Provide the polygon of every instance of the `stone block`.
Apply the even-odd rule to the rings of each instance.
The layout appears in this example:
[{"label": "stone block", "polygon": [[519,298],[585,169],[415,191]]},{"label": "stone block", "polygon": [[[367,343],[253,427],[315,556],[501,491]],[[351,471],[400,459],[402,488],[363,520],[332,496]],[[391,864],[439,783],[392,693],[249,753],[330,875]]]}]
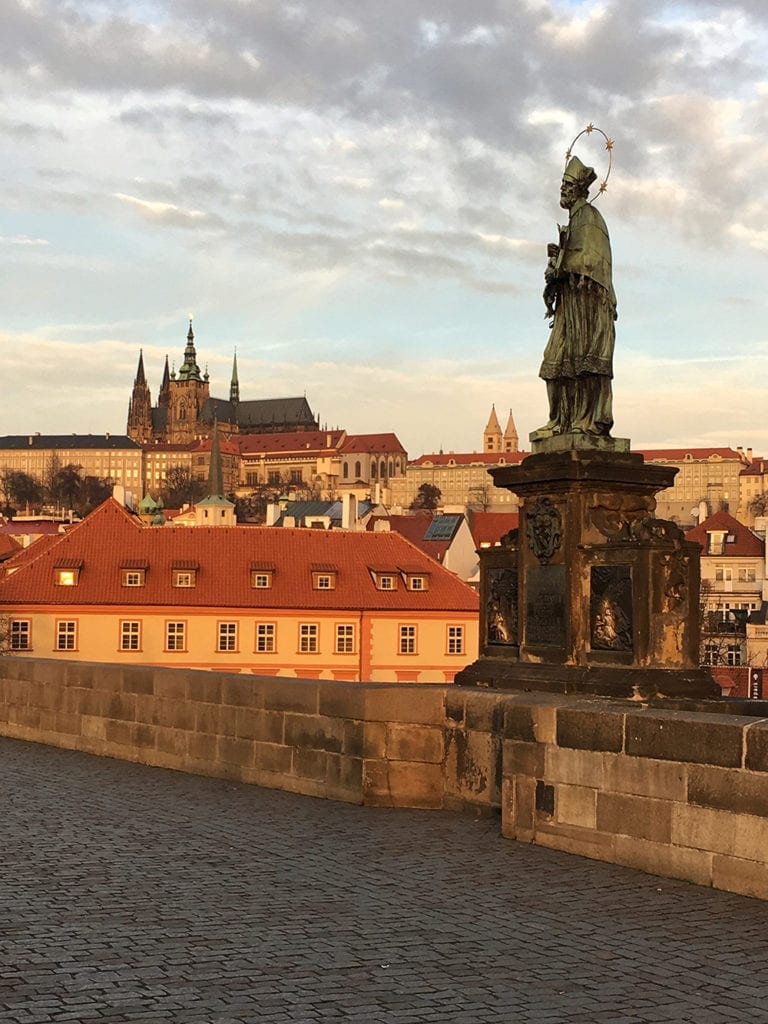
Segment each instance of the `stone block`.
[{"label": "stone block", "polygon": [[345,755],[356,758],[362,758],[364,753],[365,743],[365,724],[360,721],[355,721],[345,720],[343,723],[343,741],[342,750]]},{"label": "stone block", "polygon": [[220,730],[219,724],[221,708],[216,704],[194,702],[189,705],[194,711],[194,728],[197,733],[204,733],[217,734]]},{"label": "stone block", "polygon": [[214,734],[195,731],[197,732],[187,734],[186,744],[188,757],[199,762],[203,762],[209,766],[215,763],[217,759],[217,747],[218,737]]},{"label": "stone block", "polygon": [[196,719],[195,706],[183,699],[162,697],[156,697],[154,709],[154,724],[167,728],[180,729],[192,731],[196,726]]},{"label": "stone block", "polygon": [[504,696],[490,690],[476,689],[470,689],[467,693],[465,699],[465,726],[468,731],[493,732],[498,732],[503,728],[505,705],[507,703]]},{"label": "stone block", "polygon": [[108,743],[113,744],[118,747],[133,747],[133,739],[134,723],[128,722],[121,720],[106,720],[104,735]]},{"label": "stone block", "polygon": [[453,691],[449,690],[446,694],[445,701],[445,714],[448,724],[451,725],[464,722],[465,713],[464,698],[465,691],[461,689],[457,688]]},{"label": "stone block", "polygon": [[248,708],[238,708],[236,712],[236,723],[235,734],[239,738],[271,743],[283,744],[284,720],[284,715],[280,713]]},{"label": "stone block", "polygon": [[292,765],[292,749],[283,745],[254,741],[252,745],[254,754],[253,767],[261,771],[288,775],[291,771]]},{"label": "stone block", "polygon": [[107,718],[114,719],[121,719],[127,721],[135,721],[136,713],[136,699],[134,695],[130,694],[115,694],[107,696],[104,713]]},{"label": "stone block", "polygon": [[387,724],[384,722],[372,722],[366,721],[364,725],[363,754],[364,758],[373,758],[382,759],[386,757],[387,732]]},{"label": "stone block", "polygon": [[396,807],[438,808],[442,806],[444,788],[442,767],[437,764],[430,764],[419,762],[398,761],[389,763],[388,770],[389,791]]},{"label": "stone block", "polygon": [[217,704],[221,704],[223,675],[215,672],[191,671],[185,670],[187,685],[187,699],[192,701]]},{"label": "stone block", "polygon": [[148,724],[154,724],[156,717],[156,703],[153,695],[139,694],[134,695],[135,709],[135,718],[137,722]]},{"label": "stone block", "polygon": [[561,823],[555,820],[538,819],[536,823],[535,842],[539,845],[598,860],[613,862],[615,857],[615,836],[598,831]]},{"label": "stone block", "polygon": [[103,717],[108,698],[102,691],[85,689],[78,692],[78,709],[81,714],[95,716]]},{"label": "stone block", "polygon": [[503,735],[505,739],[521,741],[527,743],[536,743],[536,734],[534,722],[534,712],[532,707],[508,703],[504,710]]},{"label": "stone block", "polygon": [[536,780],[519,777],[514,780],[513,789],[513,807],[514,827],[516,832],[534,835],[536,830]]},{"label": "stone block", "polygon": [[242,710],[242,708],[232,705],[223,705],[219,707],[218,724],[218,731],[220,735],[234,738],[236,737],[238,717]]},{"label": "stone block", "polygon": [[556,820],[560,823],[591,829],[595,829],[597,824],[596,817],[597,791],[590,788],[566,785],[557,785],[556,790],[555,806],[556,810]]},{"label": "stone block", "polygon": [[254,766],[254,744],[250,741],[221,735],[218,739],[217,752],[217,759],[224,764],[243,766]]},{"label": "stone block", "polygon": [[606,757],[603,753],[591,751],[547,746],[545,750],[545,766],[544,777],[548,782],[572,784],[601,790],[605,788],[604,782]]},{"label": "stone block", "polygon": [[364,758],[362,768],[362,795],[364,804],[375,806],[393,806],[389,785],[388,768],[385,760]]},{"label": "stone block", "polygon": [[[325,781],[327,776],[328,753],[323,750],[302,748],[298,747],[293,750],[292,769],[296,775],[321,781]],[[290,752],[290,748],[284,748]]]},{"label": "stone block", "polygon": [[536,778],[544,777],[545,749],[542,744],[531,742],[522,742],[508,739],[503,741],[503,778],[520,775]]},{"label": "stone block", "polygon": [[221,683],[222,689],[221,704],[226,705],[232,705],[248,707],[258,706],[259,702],[256,697],[257,684],[252,677],[223,676]]},{"label": "stone block", "polygon": [[55,715],[55,731],[63,734],[74,735],[80,735],[81,716],[73,713],[57,712]]},{"label": "stone block", "polygon": [[319,713],[324,716],[340,718],[362,720],[365,714],[365,705],[366,697],[364,688],[360,684],[336,682],[324,682],[319,688]]},{"label": "stone block", "polygon": [[[90,740],[106,740],[106,720],[100,716],[82,715],[80,725],[80,732],[82,736]],[[39,721],[39,712],[37,712],[38,718]]]},{"label": "stone block", "polygon": [[154,748],[156,743],[156,727],[150,724],[142,723],[136,723],[134,727],[133,736],[134,745],[139,748]]},{"label": "stone block", "polygon": [[501,831],[504,838],[517,839],[517,831],[515,826],[514,807],[514,794],[515,780],[505,777],[502,782],[501,793]]},{"label": "stone block", "polygon": [[617,793],[603,792],[597,794],[597,809],[596,826],[599,831],[617,835],[627,835],[650,840],[657,843],[670,844],[672,834],[672,812],[674,805],[669,801]]},{"label": "stone block", "polygon": [[557,708],[553,706],[532,705],[531,709],[533,718],[534,732],[535,737],[538,743],[555,745],[557,741]]},{"label": "stone block", "polygon": [[354,798],[357,803],[362,799],[362,758],[343,755],[327,754],[327,798],[332,799],[339,799],[342,794],[345,799]]},{"label": "stone block", "polygon": [[753,724],[748,724],[746,730],[746,744],[745,767],[750,770],[758,772],[768,772],[768,721],[760,721]]},{"label": "stone block", "polygon": [[180,759],[186,756],[187,748],[187,734],[185,731],[169,727],[157,726],[155,731],[157,751],[167,754],[172,754],[175,758]]},{"label": "stone block", "polygon": [[184,670],[156,669],[154,671],[154,694],[159,698],[184,701],[187,696],[187,675]]},{"label": "stone block", "polygon": [[365,717],[366,721],[378,721],[443,726],[445,719],[445,710],[444,706],[446,687],[435,684],[407,685],[372,684],[366,687]]},{"label": "stone block", "polygon": [[761,817],[734,814],[725,811],[688,805],[675,804],[673,812],[672,825],[672,841],[675,845],[694,848],[761,863],[768,861],[768,821]]},{"label": "stone block", "polygon": [[445,734],[445,768],[446,790],[455,796],[459,795],[475,802],[479,799],[497,805],[500,799],[502,747],[498,739],[485,732],[468,732],[462,729],[446,729]]},{"label": "stone block", "polygon": [[344,733],[344,724],[342,720],[315,715],[285,714],[284,739],[286,744],[305,749],[323,750],[329,752],[340,753],[343,747]]},{"label": "stone block", "polygon": [[768,865],[747,860],[715,854],[712,859],[712,885],[716,888],[764,900],[768,899]]},{"label": "stone block", "polygon": [[698,763],[727,767],[741,767],[744,722],[735,716],[720,716],[700,714],[695,717],[672,712],[655,712],[646,714],[632,714],[627,716],[626,752],[630,755],[665,760]]},{"label": "stone block", "polygon": [[150,695],[154,695],[154,669],[135,666],[123,668],[122,692],[129,693]]},{"label": "stone block", "polygon": [[630,757],[626,754],[604,754],[603,788],[607,791],[685,802],[686,798],[686,769],[683,765],[668,761],[660,761],[649,758]]},{"label": "stone block", "polygon": [[317,714],[319,706],[319,692],[321,684],[317,682],[285,678],[260,681],[260,685],[264,698],[264,705],[267,710],[296,712],[311,715]]},{"label": "stone block", "polygon": [[576,708],[572,709],[561,707],[557,708],[556,730],[557,742],[560,747],[596,751],[620,752],[623,748],[624,714],[602,710],[597,706],[593,708]]},{"label": "stone block", "polygon": [[708,886],[712,884],[712,854],[701,850],[687,849],[625,835],[616,835],[614,844],[615,862],[620,864],[656,875],[681,879],[700,885]]},{"label": "stone block", "polygon": [[768,817],[768,775],[736,769],[716,768],[696,765],[688,767],[688,801],[692,804],[743,814]]},{"label": "stone block", "polygon": [[388,727],[387,744],[387,755],[390,760],[436,763],[443,762],[443,733],[442,728],[411,725],[393,724]]}]

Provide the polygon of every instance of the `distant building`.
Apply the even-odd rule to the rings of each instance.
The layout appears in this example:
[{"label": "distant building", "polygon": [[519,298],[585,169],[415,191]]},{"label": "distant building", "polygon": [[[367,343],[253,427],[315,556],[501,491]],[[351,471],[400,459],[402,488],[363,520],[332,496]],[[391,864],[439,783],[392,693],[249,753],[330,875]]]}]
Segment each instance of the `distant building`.
[{"label": "distant building", "polygon": [[673,486],[658,493],[656,515],[660,518],[669,519],[686,526],[695,523],[700,503],[704,501],[710,514],[723,510],[737,513],[740,502],[740,474],[746,463],[746,457],[742,449],[725,448],[687,448],[641,450],[646,462],[678,467]]},{"label": "distant building", "polygon": [[395,531],[405,537],[425,554],[466,582],[474,575],[478,562],[473,538],[465,515],[461,513],[434,514],[421,512],[416,514],[379,516],[370,519],[367,528],[376,532]]},{"label": "distant building", "polygon": [[156,405],[153,406],[144,366],[143,353],[140,354],[128,411],[127,435],[143,445],[152,442],[183,444],[210,437],[215,420],[224,434],[270,433],[318,429],[319,425],[305,397],[299,397],[241,400],[236,355],[234,359],[228,400],[210,396],[209,374],[199,369],[192,325],[190,321],[183,361],[178,372],[170,369],[167,355]]},{"label": "distant building", "polygon": [[36,433],[0,437],[0,471],[22,471],[43,484],[59,469],[69,465],[80,466],[82,477],[91,477],[123,485],[129,491],[142,491],[142,448],[129,436],[106,433],[101,435],[45,435]]},{"label": "distant building", "polygon": [[115,663],[158,665],[296,677],[363,681],[450,682],[477,650],[478,599],[474,591],[395,532],[379,533],[239,526],[184,528],[147,526],[111,498],[60,538],[45,537],[5,563],[6,576],[0,583],[0,614],[10,618],[13,655]]},{"label": "distant building", "polygon": [[494,404],[491,411],[484,433],[484,439],[483,448],[484,452],[515,452],[519,450],[518,436],[511,408],[510,410],[505,430],[503,434],[499,423]]},{"label": "distant building", "polygon": [[410,507],[422,485],[427,483],[438,488],[441,495],[441,507],[462,508],[476,508],[483,511],[516,511],[518,507],[518,497],[509,490],[495,487],[488,471],[492,467],[518,464],[530,453],[523,452],[498,453],[494,452],[442,453],[423,455],[406,466],[404,476],[390,480],[392,506],[404,509]]}]

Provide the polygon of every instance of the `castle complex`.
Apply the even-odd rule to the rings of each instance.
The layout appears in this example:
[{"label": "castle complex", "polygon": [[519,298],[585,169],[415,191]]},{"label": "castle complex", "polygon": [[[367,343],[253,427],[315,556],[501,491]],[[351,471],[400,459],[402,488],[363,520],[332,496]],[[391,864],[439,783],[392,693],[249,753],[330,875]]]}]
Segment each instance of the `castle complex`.
[{"label": "castle complex", "polygon": [[201,373],[197,360],[191,319],[183,362],[178,372],[170,371],[167,355],[157,403],[153,407],[141,352],[129,406],[127,436],[140,444],[157,443],[183,444],[210,437],[216,421],[225,435],[236,433],[249,434],[277,433],[290,431],[319,430],[319,425],[305,397],[262,399],[240,401],[236,355],[234,359],[228,400],[210,396],[208,371]]}]

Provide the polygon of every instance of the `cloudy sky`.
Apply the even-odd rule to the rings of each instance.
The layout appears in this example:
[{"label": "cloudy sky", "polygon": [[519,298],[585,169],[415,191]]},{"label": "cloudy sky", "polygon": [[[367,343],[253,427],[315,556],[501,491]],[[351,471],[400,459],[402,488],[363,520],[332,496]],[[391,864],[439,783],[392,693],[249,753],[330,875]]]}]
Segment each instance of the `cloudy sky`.
[{"label": "cloudy sky", "polygon": [[[536,375],[547,334],[541,292],[546,243],[556,239],[559,180],[568,143],[590,121],[615,140],[611,177],[599,204],[611,232],[619,310],[615,367],[615,433],[640,446],[742,444],[768,454],[768,421],[761,361],[768,355],[768,175],[768,6],[764,0],[603,0],[0,0],[0,311],[0,433],[122,431],[140,346],[155,398],[166,351],[179,365],[192,312],[200,362],[208,364],[214,394],[226,396],[233,349],[237,348],[243,398],[303,394],[324,423],[354,432],[396,431],[412,456],[439,449],[477,449],[492,402],[503,420],[511,406],[522,438],[546,420],[545,388]],[[603,177],[608,164],[603,139],[593,133],[576,150]]]}]

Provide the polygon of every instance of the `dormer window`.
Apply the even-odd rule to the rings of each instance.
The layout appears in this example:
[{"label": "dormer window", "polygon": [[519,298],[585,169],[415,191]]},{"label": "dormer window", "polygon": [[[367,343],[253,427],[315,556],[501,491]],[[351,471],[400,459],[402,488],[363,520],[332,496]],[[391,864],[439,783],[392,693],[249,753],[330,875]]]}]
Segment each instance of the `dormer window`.
[{"label": "dormer window", "polygon": [[396,583],[394,575],[382,574],[378,575],[378,589],[385,591],[392,591],[396,589]]},{"label": "dormer window", "polygon": [[143,561],[126,561],[121,564],[121,584],[125,587],[143,587],[145,582],[147,563]]},{"label": "dormer window", "polygon": [[336,586],[337,570],[336,566],[326,565],[312,565],[312,586],[314,590],[334,590]]},{"label": "dormer window", "polygon": [[268,589],[272,587],[275,570],[274,565],[270,563],[253,561],[250,566],[251,587],[254,589]]},{"label": "dormer window", "polygon": [[425,571],[421,566],[414,565],[412,566],[400,566],[400,574],[405,584],[407,590],[413,592],[421,592],[429,589],[429,571]]},{"label": "dormer window", "polygon": [[426,581],[424,576],[409,576],[407,579],[407,585],[409,590],[414,591],[422,591],[426,589]]},{"label": "dormer window", "polygon": [[79,582],[79,575],[82,568],[82,561],[60,561],[54,564],[54,581],[56,586],[77,586]]},{"label": "dormer window", "polygon": [[196,562],[182,561],[172,563],[172,586],[176,588],[191,588],[195,587],[197,574],[199,567]]}]

